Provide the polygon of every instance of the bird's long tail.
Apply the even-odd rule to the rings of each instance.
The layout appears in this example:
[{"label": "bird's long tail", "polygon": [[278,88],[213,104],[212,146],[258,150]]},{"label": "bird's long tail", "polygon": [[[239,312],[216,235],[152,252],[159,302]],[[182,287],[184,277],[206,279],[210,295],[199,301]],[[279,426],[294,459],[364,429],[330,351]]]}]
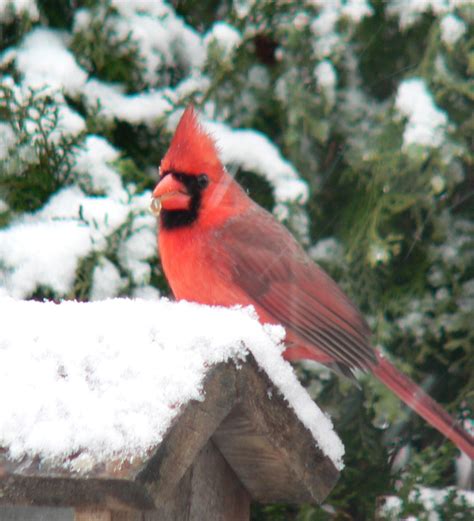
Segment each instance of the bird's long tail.
[{"label": "bird's long tail", "polygon": [[398,370],[376,350],[378,364],[374,364],[371,369],[374,375],[400,398],[405,403],[429,423],[446,437],[450,439],[455,445],[472,459],[474,459],[474,438],[461,428],[449,414],[420,387]]}]

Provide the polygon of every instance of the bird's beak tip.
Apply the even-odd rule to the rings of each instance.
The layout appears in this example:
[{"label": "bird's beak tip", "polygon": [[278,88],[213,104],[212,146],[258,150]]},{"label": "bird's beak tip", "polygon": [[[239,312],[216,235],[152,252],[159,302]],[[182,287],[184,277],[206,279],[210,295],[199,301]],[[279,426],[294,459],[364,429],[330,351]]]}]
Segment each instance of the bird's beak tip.
[{"label": "bird's beak tip", "polygon": [[162,206],[161,201],[159,197],[152,197],[149,208],[151,213],[155,216],[158,217],[160,214]]}]

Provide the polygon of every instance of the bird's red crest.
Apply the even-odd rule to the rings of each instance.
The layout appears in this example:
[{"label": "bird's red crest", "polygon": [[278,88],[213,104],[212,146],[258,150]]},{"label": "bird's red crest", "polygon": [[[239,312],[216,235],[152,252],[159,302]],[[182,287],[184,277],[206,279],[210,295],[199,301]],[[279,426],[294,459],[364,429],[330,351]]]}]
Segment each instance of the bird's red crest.
[{"label": "bird's red crest", "polygon": [[189,105],[184,112],[179,122],[169,148],[161,163],[161,172],[174,171],[189,174],[199,174],[205,172],[211,177],[219,176],[223,168],[219,159],[216,146],[210,135],[202,128],[197,115],[192,105]]}]

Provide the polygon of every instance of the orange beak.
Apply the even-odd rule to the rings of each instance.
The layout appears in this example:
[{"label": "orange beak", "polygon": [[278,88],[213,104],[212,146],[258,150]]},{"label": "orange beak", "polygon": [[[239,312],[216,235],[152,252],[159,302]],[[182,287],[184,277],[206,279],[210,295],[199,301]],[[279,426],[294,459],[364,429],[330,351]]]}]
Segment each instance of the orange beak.
[{"label": "orange beak", "polygon": [[175,179],[172,174],[168,174],[161,179],[155,188],[152,195],[152,201],[150,206],[151,212],[158,216],[162,207],[167,210],[183,210],[188,209],[191,198],[184,185]]}]

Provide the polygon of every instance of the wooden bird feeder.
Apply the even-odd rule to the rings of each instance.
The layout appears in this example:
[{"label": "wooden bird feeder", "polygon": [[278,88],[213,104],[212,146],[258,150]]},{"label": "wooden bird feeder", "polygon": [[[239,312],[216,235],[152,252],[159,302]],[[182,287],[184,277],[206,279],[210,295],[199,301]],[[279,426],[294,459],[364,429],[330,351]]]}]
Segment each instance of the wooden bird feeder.
[{"label": "wooden bird feeder", "polygon": [[[174,420],[160,444],[149,451],[147,457],[124,461],[109,461],[81,471],[73,471],[33,458],[12,462],[0,451],[0,506],[0,519],[16,520],[43,519],[86,521],[207,521],[221,520],[238,521],[249,520],[250,502],[271,503],[321,503],[336,484],[339,474],[331,459],[318,448],[308,429],[303,425],[267,376],[250,356],[238,369],[232,361],[211,367],[204,382],[205,400],[188,403]],[[62,517],[53,516],[54,512],[62,512]],[[43,512],[47,517],[38,517],[38,512]]]}]

